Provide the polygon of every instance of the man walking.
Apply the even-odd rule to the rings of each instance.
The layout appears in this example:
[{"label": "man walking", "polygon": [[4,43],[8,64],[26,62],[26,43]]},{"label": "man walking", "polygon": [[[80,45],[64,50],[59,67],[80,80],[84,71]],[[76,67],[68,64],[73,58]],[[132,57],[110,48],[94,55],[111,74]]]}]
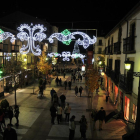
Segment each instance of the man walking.
[{"label": "man walking", "polygon": [[61,106],[64,110],[65,107],[65,104],[66,96],[62,93],[60,97],[61,102]]},{"label": "man walking", "polygon": [[71,83],[70,79],[68,83],[69,89],[70,91],[71,89]]},{"label": "man walking", "polygon": [[58,104],[57,111],[57,120],[58,124],[61,122],[62,118],[62,106],[61,108],[60,104]]},{"label": "man walking", "polygon": [[69,125],[69,140],[73,140],[74,138],[76,126],[75,120],[75,116],[74,115],[70,118]]},{"label": "man walking", "polygon": [[53,101],[53,94],[57,92],[53,89],[55,88],[52,88],[51,92],[50,90],[51,97],[51,101]]},{"label": "man walking", "polygon": [[99,131],[102,130],[103,122],[105,119],[106,113],[104,109],[103,108],[102,106],[101,108],[98,112],[97,114],[99,121]]},{"label": "man walking", "polygon": [[81,85],[79,88],[80,98],[82,93],[83,88]]},{"label": "man walking", "polygon": [[50,107],[51,117],[51,123],[54,124],[54,122],[56,115],[56,111],[57,111],[54,104]]},{"label": "man walking", "polygon": [[65,91],[67,86],[67,81],[65,80],[64,84],[65,88]]},{"label": "man walking", "polygon": [[77,98],[78,91],[78,87],[76,85],[75,87],[75,95]]}]

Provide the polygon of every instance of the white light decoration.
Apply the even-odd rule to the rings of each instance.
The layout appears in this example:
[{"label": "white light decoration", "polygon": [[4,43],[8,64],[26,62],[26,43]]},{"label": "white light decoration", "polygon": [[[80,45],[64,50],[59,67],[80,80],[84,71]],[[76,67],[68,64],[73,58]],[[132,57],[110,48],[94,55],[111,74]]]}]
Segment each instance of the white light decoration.
[{"label": "white light decoration", "polygon": [[1,41],[5,40],[10,37],[11,38],[10,41],[11,43],[15,41],[16,39],[14,35],[12,33],[8,32],[2,32],[4,33],[0,34],[0,39]]},{"label": "white light decoration", "polygon": [[11,58],[11,53],[4,53],[4,59],[8,60],[8,62]]},{"label": "white light decoration", "polygon": [[[21,49],[20,48],[20,53],[22,54],[26,54],[30,52],[31,52],[36,56],[42,55],[41,54],[41,50],[39,45],[36,45],[35,47],[35,41],[36,41],[40,42],[46,38],[46,34],[42,32],[47,30],[46,29],[43,25],[38,24],[38,25],[33,26],[33,25],[32,23],[30,27],[28,24],[21,24],[20,27],[16,28],[21,32],[17,34],[17,38],[18,38],[22,41],[27,41],[27,46],[23,45]],[[37,31],[39,32],[36,32]]]},{"label": "white light decoration", "polygon": [[51,57],[55,56],[56,57],[64,57],[63,60],[64,61],[70,61],[70,58],[68,57],[74,58],[78,58],[78,57],[82,59],[83,59],[87,56],[80,54],[72,54],[71,56],[71,52],[64,52],[66,51],[62,52],[62,55],[58,53],[55,53],[51,52],[53,53],[48,53],[48,56]]},{"label": "white light decoration", "polygon": [[84,49],[86,49],[89,45],[94,44],[97,40],[97,39],[94,35],[92,40],[87,34],[86,34],[82,32],[77,31],[77,32],[70,33],[67,35],[65,35],[61,33],[53,33],[48,39],[50,43],[53,43],[54,41],[53,37],[54,38],[58,38],[56,39],[62,42],[68,41],[72,39],[75,39],[74,35],[81,35],[83,38],[83,40],[78,39],[77,41],[79,45],[83,45]]}]

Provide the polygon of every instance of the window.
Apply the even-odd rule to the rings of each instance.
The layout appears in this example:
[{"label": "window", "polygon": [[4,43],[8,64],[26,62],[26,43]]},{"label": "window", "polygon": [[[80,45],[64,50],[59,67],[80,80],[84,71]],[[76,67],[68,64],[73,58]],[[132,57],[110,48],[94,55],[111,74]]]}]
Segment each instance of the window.
[{"label": "window", "polygon": [[133,105],[132,118],[135,122],[136,121],[137,111],[137,107],[134,103]]},{"label": "window", "polygon": [[125,104],[124,117],[126,120],[129,120],[129,109],[130,103],[130,99],[125,96]]},{"label": "window", "polygon": [[102,52],[102,48],[98,48],[98,52],[101,53]]},{"label": "window", "polygon": [[99,45],[102,45],[102,40],[100,38],[99,43]]}]

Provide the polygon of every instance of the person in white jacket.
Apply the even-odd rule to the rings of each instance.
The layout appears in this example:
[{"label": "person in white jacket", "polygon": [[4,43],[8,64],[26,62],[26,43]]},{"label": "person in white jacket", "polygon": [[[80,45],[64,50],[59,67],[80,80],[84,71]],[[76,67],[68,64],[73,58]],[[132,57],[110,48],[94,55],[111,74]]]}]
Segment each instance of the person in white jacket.
[{"label": "person in white jacket", "polygon": [[58,124],[61,122],[62,118],[62,106],[61,108],[60,103],[57,108],[57,120]]},{"label": "person in white jacket", "polygon": [[69,125],[69,140],[73,140],[74,138],[76,126],[75,121],[75,116],[74,115],[70,118]]}]

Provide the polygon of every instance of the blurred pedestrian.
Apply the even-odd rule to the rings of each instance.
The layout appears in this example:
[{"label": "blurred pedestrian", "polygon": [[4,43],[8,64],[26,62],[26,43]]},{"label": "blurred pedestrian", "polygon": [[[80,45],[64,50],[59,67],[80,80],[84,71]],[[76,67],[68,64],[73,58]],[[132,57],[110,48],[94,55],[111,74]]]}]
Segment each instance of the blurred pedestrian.
[{"label": "blurred pedestrian", "polygon": [[58,97],[57,93],[54,93],[53,96],[53,103],[58,104]]},{"label": "blurred pedestrian", "polygon": [[104,119],[105,121],[106,113],[103,107],[100,107],[102,108],[98,111],[97,116],[99,120],[99,131],[102,130],[103,123]]},{"label": "blurred pedestrian", "polygon": [[60,97],[61,102],[61,106],[63,110],[65,108],[65,104],[66,96],[62,93]]},{"label": "blurred pedestrian", "polygon": [[62,86],[62,81],[60,77],[59,81],[59,85]]},{"label": "blurred pedestrian", "polygon": [[73,78],[74,83],[75,83],[76,77],[74,73]]},{"label": "blurred pedestrian", "polygon": [[69,140],[73,140],[74,139],[76,126],[75,120],[75,116],[74,115],[70,118],[69,125]]},{"label": "blurred pedestrian", "polygon": [[3,139],[4,140],[17,140],[17,134],[15,130],[16,129],[11,128],[11,126],[12,125],[8,124],[6,129],[4,130]]},{"label": "blurred pedestrian", "polygon": [[54,124],[54,122],[56,115],[56,111],[57,111],[55,107],[55,104],[52,104],[51,108],[50,106],[51,118],[51,123]]},{"label": "blurred pedestrian", "polygon": [[51,101],[53,101],[53,94],[57,92],[54,90],[54,88],[52,88],[52,90],[50,92],[51,97]]},{"label": "blurred pedestrian", "polygon": [[60,104],[58,104],[57,109],[57,119],[58,125],[62,120],[62,106],[61,108]]},{"label": "blurred pedestrian", "polygon": [[83,88],[81,85],[79,88],[80,98],[82,93]]},{"label": "blurred pedestrian", "polygon": [[66,91],[67,85],[67,81],[65,79],[64,83],[65,89]]},{"label": "blurred pedestrian", "polygon": [[68,122],[69,122],[69,118],[71,110],[71,106],[70,108],[69,103],[66,104],[68,105],[66,105],[64,110],[65,116],[65,121]]},{"label": "blurred pedestrian", "polygon": [[15,110],[14,111],[16,120],[16,124],[14,125],[19,126],[19,119],[18,119],[20,111],[19,113],[19,106],[17,105],[15,105]]},{"label": "blurred pedestrian", "polygon": [[84,138],[82,139],[86,140],[86,135],[87,125],[87,121],[84,115],[83,114],[79,122],[80,124],[80,128],[81,138]]},{"label": "blurred pedestrian", "polygon": [[97,118],[97,111],[98,113],[97,109],[93,109],[91,113],[91,117],[93,122],[93,130],[95,130],[95,125]]},{"label": "blurred pedestrian", "polygon": [[76,85],[75,87],[75,95],[77,98],[78,91],[78,87]]},{"label": "blurred pedestrian", "polygon": [[71,83],[70,79],[68,83],[69,89],[70,91],[71,89]]},{"label": "blurred pedestrian", "polygon": [[39,93],[42,98],[43,94],[43,85],[40,85],[39,88],[40,92],[39,90]]},{"label": "blurred pedestrian", "polygon": [[8,111],[8,117],[10,121],[10,125],[13,126],[12,122],[13,114],[13,110],[12,106],[9,106]]},{"label": "blurred pedestrian", "polygon": [[55,81],[57,86],[58,86],[59,79],[58,76],[57,76]]}]

